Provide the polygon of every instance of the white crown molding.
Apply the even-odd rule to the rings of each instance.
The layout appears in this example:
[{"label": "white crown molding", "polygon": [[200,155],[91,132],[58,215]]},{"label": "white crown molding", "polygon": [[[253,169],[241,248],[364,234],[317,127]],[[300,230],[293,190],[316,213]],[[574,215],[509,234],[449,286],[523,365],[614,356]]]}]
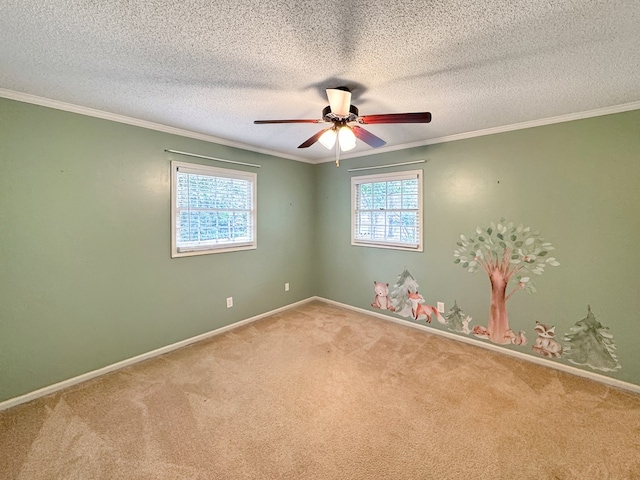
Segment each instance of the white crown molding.
[{"label": "white crown molding", "polygon": [[204,141],[254,152],[307,163],[313,163],[307,159],[297,156],[251,146],[217,137],[139,119],[91,108],[81,106],[11,90],[0,88],[0,97],[27,103],[79,114],[153,130]]},{"label": "white crown molding", "polygon": [[640,394],[640,385],[618,380],[614,378],[556,362],[541,357],[537,357],[517,351],[471,338],[430,327],[380,313],[371,311],[339,302],[320,297],[316,297],[312,300],[317,300],[340,307],[395,323],[413,328],[457,341],[469,344],[513,357],[547,367],[592,380],[610,386]]},{"label": "white crown molding", "polygon": [[[379,148],[372,152],[364,152],[341,156],[341,159],[346,159],[385,153],[412,148],[455,141],[490,135],[531,128],[584,119],[636,110],[640,109],[640,101],[634,102],[580,112],[507,125],[440,137],[429,139],[422,141]],[[326,158],[314,163],[323,163],[335,161],[335,158]]]},{"label": "white crown molding", "polygon": [[[130,117],[72,104],[7,89],[0,88],[0,97],[23,102],[122,123],[217,144],[311,164],[318,164],[336,161],[334,157],[312,160],[302,157],[256,147],[216,137]],[[341,155],[341,159],[347,159],[384,153],[442,143],[513,131],[613,114],[640,109],[640,101],[575,113],[518,123],[429,139],[421,141],[379,148],[372,152],[370,151]]]}]

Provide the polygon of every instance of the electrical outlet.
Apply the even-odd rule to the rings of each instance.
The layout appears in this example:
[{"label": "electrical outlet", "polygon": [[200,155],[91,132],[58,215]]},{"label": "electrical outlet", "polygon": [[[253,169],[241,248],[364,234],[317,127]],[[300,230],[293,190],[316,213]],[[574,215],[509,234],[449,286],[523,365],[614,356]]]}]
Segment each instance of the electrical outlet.
[{"label": "electrical outlet", "polygon": [[233,307],[233,297],[227,297],[226,301],[226,305],[228,309],[229,308]]},{"label": "electrical outlet", "polygon": [[289,283],[285,283],[284,288],[285,291],[289,291],[290,287]]},{"label": "electrical outlet", "polygon": [[445,312],[445,306],[444,302],[437,302],[437,308],[438,312],[443,313]]}]

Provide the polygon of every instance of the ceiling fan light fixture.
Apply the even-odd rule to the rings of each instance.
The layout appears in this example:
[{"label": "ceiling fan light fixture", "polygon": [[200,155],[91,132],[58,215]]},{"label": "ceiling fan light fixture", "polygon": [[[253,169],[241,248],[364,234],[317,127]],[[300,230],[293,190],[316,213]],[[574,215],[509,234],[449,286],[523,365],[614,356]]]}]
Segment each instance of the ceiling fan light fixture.
[{"label": "ceiling fan light fixture", "polygon": [[338,135],[338,139],[341,151],[348,151],[354,149],[356,146],[356,137],[353,131],[350,127],[346,126],[339,127]]},{"label": "ceiling fan light fixture", "polygon": [[337,134],[334,128],[332,128],[327,130],[319,137],[318,141],[326,148],[330,150],[334,147],[336,140]]},{"label": "ceiling fan light fixture", "polygon": [[331,112],[335,115],[345,117],[349,115],[350,111],[351,93],[347,90],[338,88],[336,89],[326,89],[327,96],[329,101]]}]

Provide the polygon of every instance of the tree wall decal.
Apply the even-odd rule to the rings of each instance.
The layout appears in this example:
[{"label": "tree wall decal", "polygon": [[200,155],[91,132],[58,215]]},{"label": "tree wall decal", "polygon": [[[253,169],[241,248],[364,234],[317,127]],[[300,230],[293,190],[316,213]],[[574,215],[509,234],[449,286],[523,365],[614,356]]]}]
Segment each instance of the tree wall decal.
[{"label": "tree wall decal", "polygon": [[[454,262],[472,274],[481,269],[487,274],[491,285],[491,301],[488,327],[474,326],[474,334],[488,338],[495,343],[502,344],[513,343],[524,344],[526,340],[522,332],[518,336],[510,329],[506,303],[515,293],[522,290],[530,294],[537,292],[529,274],[542,275],[547,266],[557,266],[561,264],[553,257],[548,255],[554,248],[551,243],[545,242],[538,231],[531,231],[531,227],[525,227],[521,224],[517,226],[512,222],[507,223],[503,217],[499,222],[490,222],[488,226],[483,225],[476,227],[474,234],[468,236],[463,234],[457,244],[458,248],[454,252]],[[507,289],[512,281],[515,285],[508,293]]]},{"label": "tree wall decal", "polygon": [[462,309],[458,306],[457,301],[454,301],[454,305],[445,316],[449,330],[467,334],[470,333],[469,326],[470,321],[471,323],[472,318],[464,313]]},{"label": "tree wall decal", "polygon": [[607,372],[616,370],[621,368],[617,356],[615,352],[616,348],[613,337],[609,332],[609,328],[602,325],[596,318],[592,312],[590,306],[588,306],[588,313],[586,317],[575,324],[571,329],[571,333],[566,333],[564,339],[566,343],[565,353],[570,362],[579,365],[586,365],[594,369]]},{"label": "tree wall decal", "polygon": [[392,290],[389,295],[389,299],[397,314],[404,317],[411,317],[412,303],[408,296],[409,292],[417,292],[419,286],[417,282],[405,266],[402,273],[397,278]]}]

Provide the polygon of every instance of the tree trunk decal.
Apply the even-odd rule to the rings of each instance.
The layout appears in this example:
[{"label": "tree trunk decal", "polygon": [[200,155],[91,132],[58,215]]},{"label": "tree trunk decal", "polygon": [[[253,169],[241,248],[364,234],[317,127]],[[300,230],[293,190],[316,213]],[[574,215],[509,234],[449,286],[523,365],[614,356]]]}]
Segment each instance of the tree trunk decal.
[{"label": "tree trunk decal", "polygon": [[[516,334],[510,329],[506,304],[510,297],[518,291],[523,290],[530,294],[536,291],[528,274],[542,275],[547,266],[560,266],[559,261],[547,254],[555,248],[540,237],[540,232],[536,231],[532,232],[530,227],[515,226],[513,222],[508,223],[502,218],[499,223],[492,222],[487,226],[478,226],[472,236],[460,235],[460,239],[457,243],[458,247],[454,252],[454,263],[460,265],[472,274],[480,269],[484,270],[490,280],[491,290],[491,300],[489,321],[487,327],[476,325],[472,330],[476,336],[490,339],[493,343],[504,344],[511,343],[521,345],[526,344],[526,338],[523,331]],[[514,280],[515,286],[507,293],[509,285]]]},{"label": "tree trunk decal", "polygon": [[487,328],[489,337],[494,343],[504,344],[511,343],[511,340],[507,334],[509,330],[508,314],[506,308],[506,290],[507,284],[499,271],[497,269],[490,275],[491,287],[491,299],[489,323]]}]

